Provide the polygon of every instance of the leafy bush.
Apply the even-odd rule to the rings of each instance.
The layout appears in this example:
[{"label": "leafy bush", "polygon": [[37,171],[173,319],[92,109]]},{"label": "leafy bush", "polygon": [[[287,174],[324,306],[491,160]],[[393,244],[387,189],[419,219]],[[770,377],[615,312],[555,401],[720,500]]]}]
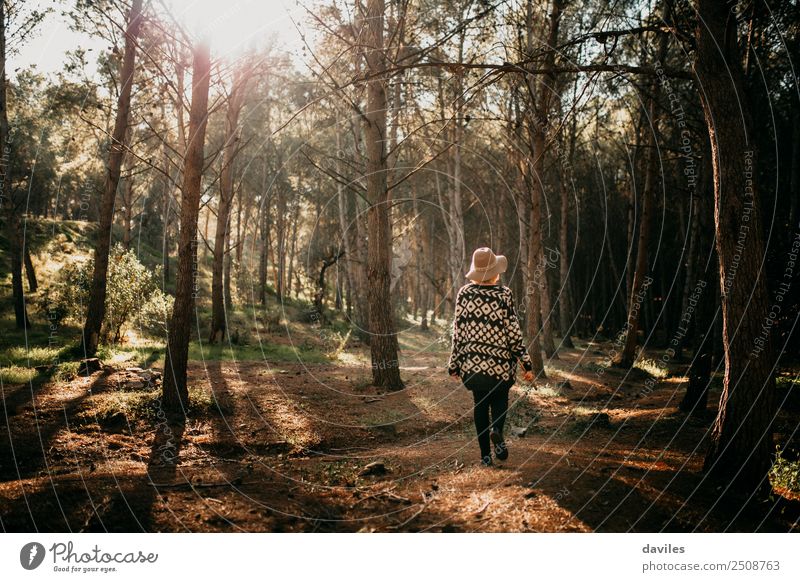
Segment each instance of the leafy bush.
[{"label": "leafy bush", "polygon": [[13,365],[0,367],[0,380],[3,384],[8,385],[22,384],[30,382],[37,374],[36,369]]},{"label": "leafy bush", "polygon": [[770,471],[770,480],[774,486],[781,487],[793,492],[800,492],[800,462],[787,460],[783,455],[780,447],[776,447],[776,452],[775,461]]},{"label": "leafy bush", "polygon": [[56,281],[51,285],[43,290],[37,303],[40,312],[50,325],[60,326],[63,321],[69,319],[79,324],[83,324],[85,317],[85,309],[89,296],[93,266],[93,260],[87,263],[71,262],[64,265],[58,272]]},{"label": "leafy bush", "polygon": [[[142,264],[132,250],[127,250],[118,243],[110,250],[106,292],[106,313],[102,331],[104,341],[112,340],[116,342],[122,338],[124,327],[134,320],[142,318],[139,312],[147,312],[142,320],[144,331],[153,330],[162,338],[167,314],[171,310],[172,298],[162,293],[158,287],[160,268],[151,269]],[[54,284],[44,291],[40,307],[44,314],[51,322],[58,317],[58,323],[64,319],[70,319],[81,325],[84,321],[89,298],[92,276],[95,262],[91,259],[81,263],[71,263],[62,267]]]},{"label": "leafy bush", "polygon": [[141,332],[151,337],[163,339],[166,337],[167,329],[167,325],[173,309],[174,301],[174,297],[164,293],[157,287],[139,311],[136,317],[135,322]]},{"label": "leafy bush", "polygon": [[109,271],[107,281],[106,312],[106,319],[104,323],[107,328],[106,335],[112,335],[115,342],[121,339],[123,326],[132,320],[136,313],[150,298],[158,288],[159,271],[149,269],[140,262],[133,251],[126,251],[122,245],[117,244],[113,248],[109,258]]}]

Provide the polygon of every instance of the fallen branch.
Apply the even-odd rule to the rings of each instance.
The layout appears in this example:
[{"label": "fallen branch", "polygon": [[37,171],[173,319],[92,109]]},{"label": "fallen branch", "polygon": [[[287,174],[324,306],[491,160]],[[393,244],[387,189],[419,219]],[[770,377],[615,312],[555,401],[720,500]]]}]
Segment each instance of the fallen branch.
[{"label": "fallen branch", "polygon": [[395,530],[401,528],[405,526],[412,521],[422,513],[426,508],[429,504],[429,502],[424,502],[418,511],[413,514],[413,515],[403,522],[394,526],[389,526],[388,530],[389,529]]},{"label": "fallen branch", "polygon": [[480,509],[473,513],[476,515],[476,516],[482,513],[487,509],[490,504],[490,501],[487,501]]},{"label": "fallen branch", "polygon": [[420,492],[422,500],[422,505],[419,510],[403,522],[399,524],[392,526],[388,528],[394,530],[402,528],[418,517],[428,506],[434,498],[434,494],[428,494],[421,490]]},{"label": "fallen branch", "polygon": [[382,490],[377,492],[371,495],[362,498],[358,500],[352,504],[351,509],[356,507],[359,504],[370,499],[374,499],[379,497],[383,497],[400,502],[407,503],[413,503],[410,499],[392,493],[395,487],[390,488],[392,489]]},{"label": "fallen branch", "polygon": [[243,483],[238,478],[232,481],[209,483],[192,483],[186,482],[182,483],[160,484],[150,482],[150,485],[157,489],[180,489],[184,488],[189,489],[202,489],[222,487],[239,487],[243,485],[254,484],[252,483]]}]

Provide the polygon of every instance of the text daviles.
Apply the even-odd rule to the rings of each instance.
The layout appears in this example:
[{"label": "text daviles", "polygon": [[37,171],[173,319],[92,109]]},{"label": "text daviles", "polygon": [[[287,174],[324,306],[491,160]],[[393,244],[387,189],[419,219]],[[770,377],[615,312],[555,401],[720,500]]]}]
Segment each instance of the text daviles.
[{"label": "text daviles", "polygon": [[120,552],[112,553],[104,552],[96,545],[90,551],[78,553],[73,550],[73,542],[65,543],[54,543],[50,548],[53,558],[53,564],[60,558],[61,562],[82,564],[91,563],[103,564],[116,563],[120,564],[125,563],[155,563],[158,558],[158,553],[128,552]]},{"label": "text daviles", "polygon": [[645,545],[642,549],[642,553],[648,553],[652,554],[661,553],[663,554],[668,553],[685,553],[685,548],[682,546],[674,546],[670,544],[667,544],[659,546]]}]

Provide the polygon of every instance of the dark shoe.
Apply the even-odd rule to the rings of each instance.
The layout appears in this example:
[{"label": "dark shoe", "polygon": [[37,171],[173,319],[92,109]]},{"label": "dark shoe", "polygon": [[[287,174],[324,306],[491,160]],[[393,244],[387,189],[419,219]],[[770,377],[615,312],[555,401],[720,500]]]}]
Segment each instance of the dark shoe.
[{"label": "dark shoe", "polygon": [[494,445],[494,449],[495,455],[499,460],[506,460],[508,457],[508,451],[506,443],[505,443],[501,434],[493,430],[490,434],[491,439]]},{"label": "dark shoe", "polygon": [[487,455],[483,457],[482,456],[481,464],[482,466],[487,467],[492,466],[492,460],[491,455]]}]

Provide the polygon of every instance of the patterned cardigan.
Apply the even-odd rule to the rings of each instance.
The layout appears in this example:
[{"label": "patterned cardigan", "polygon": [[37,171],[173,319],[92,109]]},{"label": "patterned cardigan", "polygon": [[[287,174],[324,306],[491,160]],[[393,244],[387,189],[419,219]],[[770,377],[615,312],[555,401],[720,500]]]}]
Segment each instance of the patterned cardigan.
[{"label": "patterned cardigan", "polygon": [[515,381],[516,362],[520,360],[525,371],[532,371],[532,361],[524,345],[523,337],[514,307],[512,292],[508,287],[499,285],[481,285],[474,283],[467,283],[457,293],[452,333],[452,348],[448,368],[449,374],[456,374],[463,378],[476,373],[490,376],[497,379]]}]

